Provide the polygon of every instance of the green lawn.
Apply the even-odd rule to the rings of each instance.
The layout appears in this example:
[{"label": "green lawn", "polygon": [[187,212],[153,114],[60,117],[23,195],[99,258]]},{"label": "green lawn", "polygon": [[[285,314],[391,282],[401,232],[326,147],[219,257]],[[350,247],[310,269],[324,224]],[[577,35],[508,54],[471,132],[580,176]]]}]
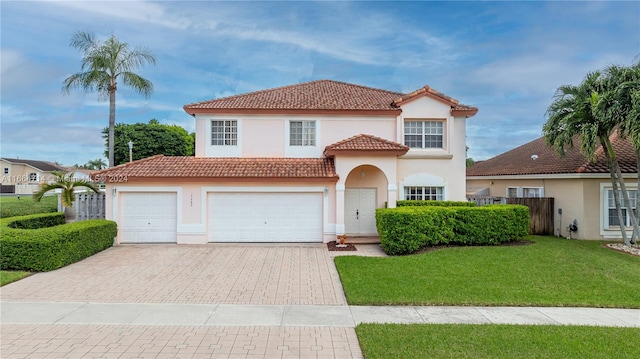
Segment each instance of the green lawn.
[{"label": "green lawn", "polygon": [[2,270],[1,272],[0,270],[0,286],[3,286],[26,277],[32,274],[31,272],[17,271],[6,271]]},{"label": "green lawn", "polygon": [[0,218],[4,218],[18,216],[41,213],[57,212],[57,195],[43,197],[40,202],[35,202],[30,195],[24,195],[19,198],[12,196],[0,196]]},{"label": "green lawn", "polygon": [[447,248],[420,254],[385,258],[342,256],[334,258],[336,263],[348,301],[351,305],[432,305],[527,306],[572,306],[640,308],[640,257],[620,253],[603,247],[603,242],[568,240],[555,237],[532,236],[527,239],[535,244],[519,246],[492,246]]},{"label": "green lawn", "polygon": [[640,328],[622,328],[542,325],[538,326],[510,325],[467,325],[445,324],[424,325],[378,324],[362,324],[355,327],[365,359],[420,358],[509,358],[636,358],[640,357],[640,347],[638,343]]}]

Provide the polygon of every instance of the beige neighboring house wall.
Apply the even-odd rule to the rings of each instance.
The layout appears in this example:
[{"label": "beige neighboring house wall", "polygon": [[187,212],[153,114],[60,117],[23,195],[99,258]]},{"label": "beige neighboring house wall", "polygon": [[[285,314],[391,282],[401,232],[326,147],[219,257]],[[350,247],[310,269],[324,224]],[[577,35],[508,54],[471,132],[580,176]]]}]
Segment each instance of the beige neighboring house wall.
[{"label": "beige neighboring house wall", "polygon": [[37,190],[39,185],[53,180],[53,171],[57,171],[66,172],[66,169],[51,162],[35,160],[16,159],[6,158],[0,158],[0,166],[2,178],[2,186],[13,186],[14,189],[13,194],[30,195]]},{"label": "beige neighboring house wall", "polygon": [[[468,169],[466,182],[468,194],[483,189],[492,197],[509,197],[510,193],[516,192],[521,196],[528,189],[539,190],[542,196],[554,198],[554,234],[564,237],[569,236],[568,225],[576,220],[579,231],[571,233],[571,238],[595,240],[618,240],[622,238],[619,226],[609,224],[608,194],[612,187],[605,160],[602,151],[598,152],[598,158],[592,163],[587,163],[576,148],[566,149],[566,157],[560,157],[544,144],[544,139],[540,138],[524,145],[488,160],[480,162]],[[633,191],[637,190],[637,171],[635,167],[635,157],[629,143],[612,134],[612,140],[623,169],[625,182],[627,189]],[[627,225],[626,230],[631,235],[631,227]],[[537,155],[536,160],[532,159],[531,155]],[[534,173],[536,172],[556,172],[554,173]]]}]

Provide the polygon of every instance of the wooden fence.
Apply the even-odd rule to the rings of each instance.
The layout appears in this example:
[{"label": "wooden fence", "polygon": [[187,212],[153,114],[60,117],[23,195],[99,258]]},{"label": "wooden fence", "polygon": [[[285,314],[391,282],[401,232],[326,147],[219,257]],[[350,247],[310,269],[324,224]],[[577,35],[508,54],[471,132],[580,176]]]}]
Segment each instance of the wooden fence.
[{"label": "wooden fence", "polygon": [[[99,193],[76,193],[76,200],[74,203],[74,207],[76,211],[76,220],[79,221],[93,219],[105,219],[105,192]],[[58,210],[63,211],[59,196]]]},{"label": "wooden fence", "polygon": [[511,198],[499,197],[477,196],[469,196],[467,200],[474,202],[479,206],[491,204],[515,204],[524,205],[529,208],[530,216],[530,233],[538,235],[554,235],[554,198]]},{"label": "wooden fence", "polygon": [[554,198],[545,197],[545,198],[507,198],[507,204],[515,204],[524,205],[529,208],[530,216],[530,233],[536,235],[554,235]]}]

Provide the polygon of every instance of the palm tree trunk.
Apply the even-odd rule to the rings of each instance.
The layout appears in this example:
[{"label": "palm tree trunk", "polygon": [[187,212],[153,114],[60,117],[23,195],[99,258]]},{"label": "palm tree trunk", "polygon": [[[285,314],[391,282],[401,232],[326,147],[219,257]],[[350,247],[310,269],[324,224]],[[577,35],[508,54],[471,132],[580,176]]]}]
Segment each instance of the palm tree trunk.
[{"label": "palm tree trunk", "polygon": [[114,167],[114,154],[115,120],[116,98],[116,88],[114,84],[109,90],[109,122],[108,145],[108,153],[109,167]]},{"label": "palm tree trunk", "polygon": [[627,235],[625,225],[622,223],[623,219],[622,207],[621,209],[618,187],[618,183],[617,172],[615,168],[615,164],[617,164],[617,159],[615,158],[615,154],[612,150],[611,144],[608,137],[604,136],[600,138],[600,142],[604,145],[605,149],[605,155],[607,159],[610,174],[615,205],[617,214],[620,224],[621,233],[624,243],[628,245],[630,242]]}]

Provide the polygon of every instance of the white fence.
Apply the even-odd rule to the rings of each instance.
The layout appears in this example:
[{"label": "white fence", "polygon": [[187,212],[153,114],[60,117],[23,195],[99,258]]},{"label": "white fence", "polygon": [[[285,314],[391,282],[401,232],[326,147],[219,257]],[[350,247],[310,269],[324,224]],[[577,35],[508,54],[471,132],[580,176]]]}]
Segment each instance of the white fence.
[{"label": "white fence", "polygon": [[[76,193],[76,200],[74,203],[74,208],[76,211],[76,220],[79,221],[93,219],[105,219],[105,192],[99,193]],[[63,208],[59,196],[58,205],[58,210],[62,212]]]}]

